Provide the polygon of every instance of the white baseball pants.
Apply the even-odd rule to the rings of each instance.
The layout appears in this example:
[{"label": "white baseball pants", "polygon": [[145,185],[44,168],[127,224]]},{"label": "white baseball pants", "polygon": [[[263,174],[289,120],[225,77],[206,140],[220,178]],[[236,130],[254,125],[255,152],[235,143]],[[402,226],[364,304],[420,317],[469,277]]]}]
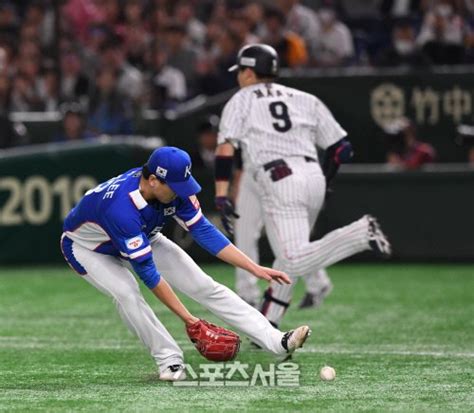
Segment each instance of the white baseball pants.
[{"label": "white baseball pants", "polygon": [[[357,253],[370,249],[368,240],[369,223],[366,216],[346,226],[331,232],[319,240],[310,242],[310,233],[324,202],[326,186],[325,178],[318,163],[314,162],[308,162],[303,158],[287,158],[285,160],[292,171],[292,174],[278,181],[272,181],[270,171],[266,171],[262,168],[255,174],[258,187],[262,193],[262,204],[265,226],[268,238],[276,258],[273,267],[286,272],[293,278],[314,274],[318,271]],[[273,284],[267,293],[272,298],[266,300],[262,311],[273,325],[278,325],[292,296],[295,283],[284,285]]]},{"label": "white baseball pants", "polygon": [[[255,181],[250,173],[244,170],[241,176],[236,204],[236,210],[240,217],[235,220],[235,245],[255,262],[259,262],[259,256],[258,243],[261,236],[264,223],[261,194]],[[257,278],[243,269],[236,268],[236,291],[239,296],[249,303],[259,303],[261,294],[257,284]],[[325,269],[320,269],[315,272],[303,276],[307,293],[316,294],[322,289],[330,283],[327,273]],[[325,192],[325,187],[321,189]],[[293,280],[296,284],[297,279]]]},{"label": "white baseball pants", "polygon": [[[246,303],[231,290],[213,280],[210,276],[203,272],[185,251],[160,233],[151,242],[155,264],[160,274],[171,286],[187,295],[215,314],[219,318],[246,335],[253,341],[268,351],[278,355],[286,352],[281,344],[283,333],[273,327],[260,312]],[[70,264],[74,262],[73,268],[78,265],[87,273],[82,277],[99,290],[112,298],[122,319],[131,331],[136,334],[147,348],[162,372],[170,365],[183,363],[183,354],[180,348],[145,300],[141,293],[136,279],[128,268],[128,262],[116,257],[96,253],[72,242],[72,246],[64,256]]]}]

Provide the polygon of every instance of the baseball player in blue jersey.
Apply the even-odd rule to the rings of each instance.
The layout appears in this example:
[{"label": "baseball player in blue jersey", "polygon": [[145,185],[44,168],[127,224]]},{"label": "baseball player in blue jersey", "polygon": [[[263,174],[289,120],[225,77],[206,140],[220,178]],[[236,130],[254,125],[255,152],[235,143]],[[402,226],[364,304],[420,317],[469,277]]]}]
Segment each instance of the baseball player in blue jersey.
[{"label": "baseball player in blue jersey", "polygon": [[191,162],[188,153],[173,147],[163,147],[154,151],[145,166],[133,169],[109,180],[88,191],[79,203],[67,216],[61,240],[61,247],[64,257],[71,267],[93,286],[113,299],[121,317],[131,331],[137,335],[148,349],[158,366],[161,380],[181,380],[185,378],[182,351],[144,299],[135,278],[130,270],[134,271],[155,296],[181,318],[187,327],[194,325],[200,320],[189,312],[175,295],[170,285],[197,301],[224,321],[242,332],[266,350],[275,354],[289,353],[302,346],[310,331],[307,325],[284,333],[273,327],[264,316],[237,296],[234,292],[213,280],[181,248],[161,234],[161,230],[169,219],[173,218],[191,233],[196,242],[210,253],[230,264],[245,269],[258,278],[281,283],[290,283],[288,276],[282,272],[258,265],[239,250],[204,217],[196,195],[202,189],[191,174]]}]

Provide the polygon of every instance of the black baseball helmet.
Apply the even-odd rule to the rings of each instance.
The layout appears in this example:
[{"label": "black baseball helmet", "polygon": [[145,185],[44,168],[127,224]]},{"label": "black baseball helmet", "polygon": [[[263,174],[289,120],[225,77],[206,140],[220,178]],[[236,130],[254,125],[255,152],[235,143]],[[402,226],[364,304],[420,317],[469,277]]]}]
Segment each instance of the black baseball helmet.
[{"label": "black baseball helmet", "polygon": [[274,77],[278,76],[279,68],[279,61],[278,54],[274,48],[265,44],[253,44],[242,47],[240,50],[237,57],[237,63],[228,69],[230,72],[235,71],[241,68],[251,68],[258,76]]}]

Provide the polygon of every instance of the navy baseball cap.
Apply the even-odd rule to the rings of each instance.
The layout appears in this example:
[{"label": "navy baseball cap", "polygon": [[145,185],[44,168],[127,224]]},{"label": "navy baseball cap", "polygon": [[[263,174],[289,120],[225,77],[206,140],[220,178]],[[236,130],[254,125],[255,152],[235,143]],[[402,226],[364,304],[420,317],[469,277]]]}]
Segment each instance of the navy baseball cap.
[{"label": "navy baseball cap", "polygon": [[150,173],[156,175],[159,179],[163,181],[181,198],[186,198],[201,191],[201,187],[194,178],[191,173],[191,167],[192,165],[190,157],[187,152],[175,147],[167,146],[154,150],[148,160],[146,165]]}]

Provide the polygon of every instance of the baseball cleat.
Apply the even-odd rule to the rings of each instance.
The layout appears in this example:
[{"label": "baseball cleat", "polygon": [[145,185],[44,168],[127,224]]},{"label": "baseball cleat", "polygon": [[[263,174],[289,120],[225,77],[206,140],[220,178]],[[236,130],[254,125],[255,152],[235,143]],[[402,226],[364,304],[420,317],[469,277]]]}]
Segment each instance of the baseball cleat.
[{"label": "baseball cleat", "polygon": [[311,333],[310,327],[305,325],[297,328],[284,333],[281,343],[282,345],[290,355],[297,349],[302,347],[308,337]]},{"label": "baseball cleat", "polygon": [[391,245],[384,233],[382,231],[378,222],[376,218],[370,215],[366,215],[369,223],[369,245],[374,252],[376,256],[383,258],[389,258],[392,254],[392,250]]},{"label": "baseball cleat", "polygon": [[184,365],[178,364],[174,365],[172,365],[167,367],[164,371],[160,373],[159,379],[165,381],[182,381],[186,379],[186,376],[185,369]]},{"label": "baseball cleat", "polygon": [[333,288],[333,284],[331,283],[324,287],[319,292],[314,294],[310,293],[306,293],[300,302],[298,306],[299,309],[313,308],[317,308],[321,305],[323,301],[331,292]]}]

